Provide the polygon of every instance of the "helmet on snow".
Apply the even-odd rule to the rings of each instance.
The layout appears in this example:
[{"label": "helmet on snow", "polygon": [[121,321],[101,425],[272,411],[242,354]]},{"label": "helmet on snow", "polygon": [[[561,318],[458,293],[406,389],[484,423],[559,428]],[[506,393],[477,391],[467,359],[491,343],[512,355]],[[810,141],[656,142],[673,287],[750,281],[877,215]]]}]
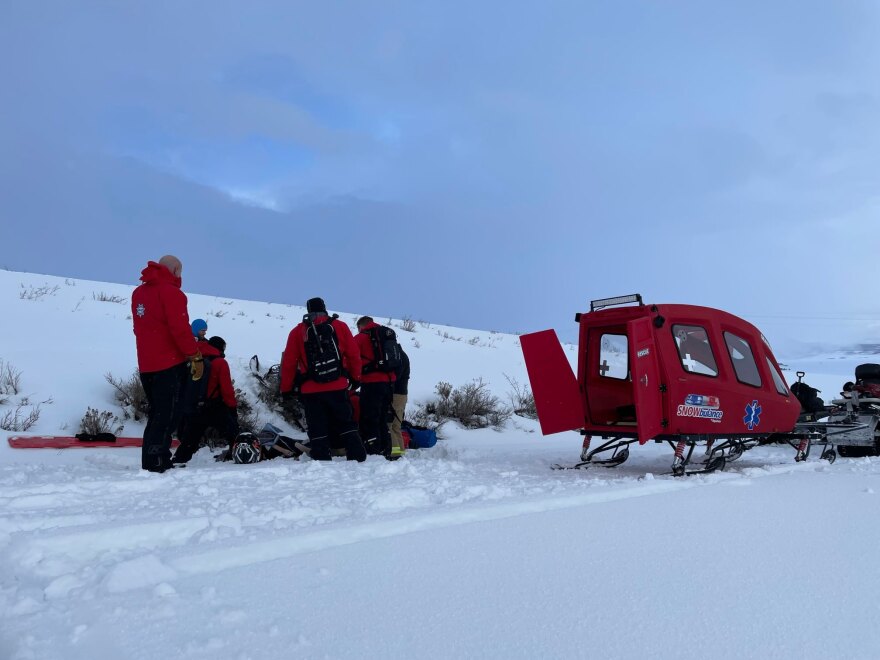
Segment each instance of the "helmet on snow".
[{"label": "helmet on snow", "polygon": [[241,464],[247,464],[259,462],[262,457],[262,451],[259,439],[253,434],[248,432],[239,434],[233,443],[231,453],[234,463]]}]

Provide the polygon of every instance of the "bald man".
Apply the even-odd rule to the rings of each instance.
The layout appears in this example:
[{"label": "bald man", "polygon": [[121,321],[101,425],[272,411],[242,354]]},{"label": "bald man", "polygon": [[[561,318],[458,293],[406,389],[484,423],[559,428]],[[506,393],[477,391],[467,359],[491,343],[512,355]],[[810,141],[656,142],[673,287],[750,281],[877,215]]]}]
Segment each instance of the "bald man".
[{"label": "bald man", "polygon": [[135,289],[131,301],[133,328],[136,339],[138,367],[149,405],[148,421],[144,433],[142,452],[142,469],[160,473],[171,467],[171,433],[177,421],[177,408],[182,390],[190,372],[189,361],[200,367],[202,358],[191,330],[187,309],[187,298],[181,290],[182,263],[176,256],[166,255],[157,262],[149,261],[141,276],[142,284]]}]

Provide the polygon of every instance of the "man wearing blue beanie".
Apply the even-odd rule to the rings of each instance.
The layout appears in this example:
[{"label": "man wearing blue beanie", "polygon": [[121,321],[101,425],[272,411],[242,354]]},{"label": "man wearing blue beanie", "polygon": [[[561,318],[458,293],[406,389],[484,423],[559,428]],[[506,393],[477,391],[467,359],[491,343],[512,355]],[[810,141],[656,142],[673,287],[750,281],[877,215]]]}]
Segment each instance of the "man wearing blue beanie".
[{"label": "man wearing blue beanie", "polygon": [[206,321],[202,319],[195,319],[191,324],[192,333],[197,341],[206,341],[206,335],[208,327]]}]

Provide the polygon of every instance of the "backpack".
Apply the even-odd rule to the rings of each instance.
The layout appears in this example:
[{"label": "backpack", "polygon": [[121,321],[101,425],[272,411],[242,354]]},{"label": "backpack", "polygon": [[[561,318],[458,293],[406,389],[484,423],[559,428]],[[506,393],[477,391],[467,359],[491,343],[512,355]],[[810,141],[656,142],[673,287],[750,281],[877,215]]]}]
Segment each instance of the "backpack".
[{"label": "backpack", "polygon": [[193,381],[190,377],[186,380],[182,397],[182,415],[187,416],[192,415],[200,412],[204,409],[205,403],[208,398],[208,383],[211,371],[211,366],[214,356],[205,356],[203,359],[204,370],[202,376],[199,381]]},{"label": "backpack", "polygon": [[402,365],[401,348],[397,341],[395,332],[390,328],[378,325],[367,331],[370,338],[374,354],[374,360],[364,365],[363,372],[368,373],[377,371],[387,373],[396,373]]},{"label": "backpack", "polygon": [[306,326],[305,353],[308,367],[307,378],[316,382],[323,383],[333,382],[344,375],[342,360],[339,350],[337,336],[332,322],[337,316],[331,317],[330,321],[318,324],[314,323],[316,314],[312,313],[303,316],[303,322]]},{"label": "backpack", "polygon": [[824,400],[818,396],[819,390],[799,381],[793,384],[790,389],[799,401],[804,412],[813,413],[824,411]]}]

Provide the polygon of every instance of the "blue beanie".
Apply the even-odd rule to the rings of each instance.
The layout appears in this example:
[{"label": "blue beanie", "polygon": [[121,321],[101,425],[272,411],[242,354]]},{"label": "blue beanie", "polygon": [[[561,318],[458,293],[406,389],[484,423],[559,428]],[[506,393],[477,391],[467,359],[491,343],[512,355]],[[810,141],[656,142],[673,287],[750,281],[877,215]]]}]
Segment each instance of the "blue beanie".
[{"label": "blue beanie", "polygon": [[207,330],[208,327],[206,321],[202,319],[195,319],[191,324],[192,333],[194,337],[198,337],[199,331],[203,330]]}]

